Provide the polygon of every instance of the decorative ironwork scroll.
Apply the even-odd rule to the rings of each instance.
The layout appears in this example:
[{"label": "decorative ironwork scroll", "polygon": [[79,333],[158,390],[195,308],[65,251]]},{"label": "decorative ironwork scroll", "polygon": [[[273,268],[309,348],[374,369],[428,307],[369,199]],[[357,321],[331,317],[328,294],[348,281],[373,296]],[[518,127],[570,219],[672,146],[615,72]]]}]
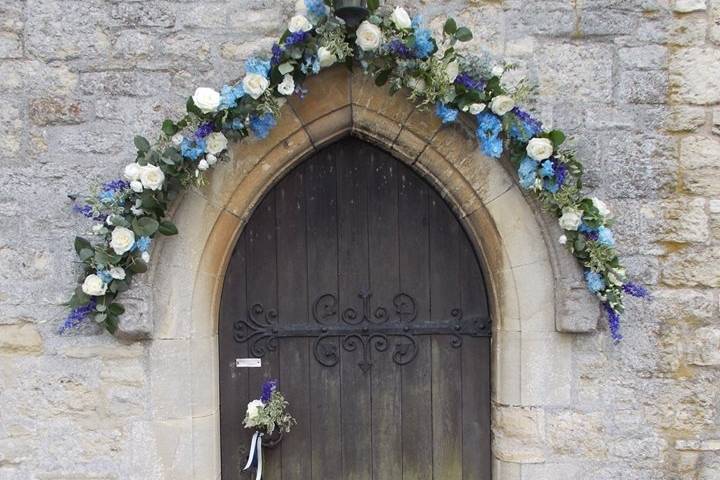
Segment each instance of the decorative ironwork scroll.
[{"label": "decorative ironwork scroll", "polygon": [[489,318],[482,316],[464,317],[461,308],[452,309],[448,319],[428,322],[417,322],[417,307],[414,298],[404,292],[393,296],[392,307],[374,306],[371,293],[363,292],[358,295],[362,305],[340,308],[337,297],[332,294],[324,294],[317,298],[311,308],[315,324],[279,324],[277,310],[267,309],[259,303],[252,305],[246,318],[237,320],[233,325],[235,342],[248,344],[252,355],[262,357],[269,352],[277,350],[280,338],[314,338],[313,355],[320,364],[329,367],[335,367],[340,361],[340,349],[350,352],[359,352],[360,359],[358,363],[363,372],[369,371],[373,364],[372,351],[385,352],[391,349],[393,362],[400,366],[409,364],[416,358],[418,351],[417,337],[432,335],[449,337],[449,343],[454,348],[462,347],[464,337],[481,337],[490,335]]}]

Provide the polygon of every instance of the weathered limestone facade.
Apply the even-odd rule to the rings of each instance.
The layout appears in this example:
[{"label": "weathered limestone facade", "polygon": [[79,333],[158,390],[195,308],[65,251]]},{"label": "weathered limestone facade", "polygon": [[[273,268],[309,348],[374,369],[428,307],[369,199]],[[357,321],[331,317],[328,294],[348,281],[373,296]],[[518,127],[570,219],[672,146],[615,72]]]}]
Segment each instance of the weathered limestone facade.
[{"label": "weathered limestone facade", "polygon": [[650,286],[656,299],[649,304],[629,300],[622,345],[613,347],[603,325],[591,332],[600,315],[597,306],[580,288],[577,270],[555,242],[556,228],[515,185],[506,165],[483,158],[473,147],[465,126],[442,128],[430,113],[417,112],[399,97],[390,98],[359,76],[333,68],[314,81],[309,99],[286,106],[282,123],[268,140],[240,145],[206,188],[188,192],[173,212],[182,235],[159,243],[153,252],[154,270],[130,294],[133,306],[123,327],[126,338],[120,341],[89,328],[74,337],[56,335],[73,274],[71,238],[89,227],[71,212],[65,194],[87,191],[92,181],[114,177],[133,155],[132,134],[151,132],[165,116],[176,114],[195,85],[216,85],[242,74],[242,61],[250,54],[268,50],[295,2],[233,0],[213,2],[6,0],[0,6],[0,145],[3,158],[0,226],[0,479],[202,479],[217,478],[216,305],[227,252],[256,201],[289,166],[334,137],[350,132],[384,147],[422,173],[446,195],[476,239],[491,285],[494,320],[493,377],[495,478],[501,479],[658,479],[707,480],[720,478],[720,325],[717,312],[720,271],[720,4],[717,0],[623,0],[403,2],[439,26],[447,13],[473,28],[477,36],[470,47],[483,47],[516,63],[538,88],[534,108],[545,122],[570,132],[588,170],[588,189],[607,199],[618,215],[617,232],[630,272]]}]

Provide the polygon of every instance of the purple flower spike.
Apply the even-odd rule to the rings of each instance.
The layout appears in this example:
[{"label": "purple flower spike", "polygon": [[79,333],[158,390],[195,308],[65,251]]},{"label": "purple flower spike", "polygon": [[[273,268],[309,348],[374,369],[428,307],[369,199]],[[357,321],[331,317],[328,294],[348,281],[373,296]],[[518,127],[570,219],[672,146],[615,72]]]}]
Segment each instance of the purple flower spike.
[{"label": "purple flower spike", "polygon": [[96,308],[96,303],[93,298],[88,304],[73,309],[63,323],[58,332],[62,334],[79,326]]},{"label": "purple flower spike", "polygon": [[603,306],[606,312],[608,320],[608,323],[612,339],[615,344],[619,343],[623,337],[620,331],[620,317],[618,313],[607,303],[603,303]]},{"label": "purple flower spike", "polygon": [[462,73],[457,76],[455,83],[457,84],[462,85],[469,89],[474,90],[483,91],[485,87],[485,82],[482,80],[476,80],[467,73]]},{"label": "purple flower spike", "polygon": [[647,289],[640,285],[635,283],[629,282],[622,286],[624,292],[632,296],[640,298],[648,298],[650,295]]},{"label": "purple flower spike", "polygon": [[262,392],[260,400],[264,403],[267,404],[270,400],[272,396],[273,392],[277,390],[278,381],[274,379],[270,379],[265,381],[262,387]]},{"label": "purple flower spike", "polygon": [[212,123],[208,122],[201,124],[198,128],[195,133],[195,137],[196,139],[200,139],[204,138],[213,132],[213,127]]}]

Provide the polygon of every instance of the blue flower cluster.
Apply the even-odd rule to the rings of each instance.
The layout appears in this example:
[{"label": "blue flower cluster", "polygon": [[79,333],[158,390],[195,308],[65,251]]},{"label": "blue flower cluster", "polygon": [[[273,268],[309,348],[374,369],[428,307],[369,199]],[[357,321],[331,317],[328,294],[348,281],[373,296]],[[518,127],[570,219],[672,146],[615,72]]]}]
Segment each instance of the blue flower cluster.
[{"label": "blue flower cluster", "polygon": [[605,289],[606,285],[604,280],[602,276],[598,273],[591,270],[587,270],[584,275],[589,290],[593,293],[597,293]]},{"label": "blue flower cluster", "polygon": [[623,337],[620,332],[620,317],[618,313],[607,303],[603,303],[603,307],[606,311],[610,333],[614,343],[618,344],[617,343],[621,341]]},{"label": "blue flower cluster", "polygon": [[285,42],[285,46],[290,47],[299,44],[303,43],[309,39],[311,35],[310,32],[299,31],[290,34],[286,38]]},{"label": "blue flower cluster", "polygon": [[305,5],[307,9],[308,14],[314,22],[312,23],[317,23],[317,19],[318,20],[326,16],[327,11],[326,6],[323,0],[304,0]]},{"label": "blue flower cluster", "polygon": [[542,126],[541,122],[534,118],[528,113],[515,106],[511,111],[514,115],[510,116],[511,123],[508,129],[508,135],[511,139],[526,143],[542,131]]},{"label": "blue flower cluster", "polygon": [[276,42],[272,47],[272,51],[271,66],[278,66],[281,62],[282,55],[284,54],[284,50]]},{"label": "blue flower cluster", "polygon": [[537,178],[537,162],[529,157],[525,156],[521,162],[518,169],[519,182],[522,188],[529,189],[533,187]]},{"label": "blue flower cluster", "polygon": [[276,118],[270,113],[266,113],[261,115],[251,115],[249,124],[249,128],[256,137],[263,139],[267,137],[272,129],[276,126]]},{"label": "blue flower cluster", "polygon": [[221,95],[220,106],[221,109],[227,109],[234,108],[237,104],[238,100],[244,96],[245,94],[242,84],[238,84],[234,86],[229,86],[227,85],[223,86],[220,92]]},{"label": "blue flower cluster", "polygon": [[477,80],[473,78],[473,77],[466,73],[460,73],[456,78],[455,83],[463,86],[470,90],[476,90],[482,92],[485,88],[485,82],[482,80]]},{"label": "blue flower cluster", "polygon": [[133,247],[133,250],[137,250],[144,253],[148,251],[150,247],[152,242],[152,238],[145,236],[143,236],[136,240],[136,241]]},{"label": "blue flower cluster", "polygon": [[435,114],[441,119],[443,124],[455,122],[459,114],[458,110],[447,106],[441,102],[437,102]]},{"label": "blue flower cluster", "polygon": [[278,381],[274,379],[270,379],[265,381],[262,387],[262,391],[260,400],[265,404],[269,402],[271,398],[273,393],[277,390]]},{"label": "blue flower cluster", "polygon": [[266,77],[269,75],[271,67],[270,61],[260,59],[253,57],[245,61],[244,65],[246,74],[257,74]]},{"label": "blue flower cluster", "polygon": [[412,27],[414,31],[415,45],[415,55],[421,59],[426,59],[433,53],[436,47],[435,43],[433,39],[432,33],[429,29],[422,27],[423,20],[421,16],[415,16],[412,21]]},{"label": "blue flower cluster", "polygon": [[204,155],[206,147],[206,143],[204,139],[197,139],[193,141],[186,138],[181,142],[180,148],[182,156],[191,160],[196,160]]},{"label": "blue flower cluster", "polygon": [[410,59],[414,58],[415,54],[413,50],[406,46],[402,40],[395,38],[386,45],[386,49],[397,58],[406,59]]},{"label": "blue flower cluster", "polygon": [[213,127],[212,123],[208,122],[204,122],[206,123],[201,124],[195,132],[195,138],[200,139],[207,137],[213,131]]},{"label": "blue flower cluster", "polygon": [[60,328],[58,333],[62,334],[75,328],[83,322],[89,315],[95,311],[96,303],[93,298],[88,304],[72,309]]},{"label": "blue flower cluster", "polygon": [[604,226],[600,226],[597,232],[597,241],[601,244],[606,246],[613,247],[615,243],[614,237],[612,231],[608,228]]},{"label": "blue flower cluster", "polygon": [[632,282],[625,283],[622,288],[624,292],[629,294],[635,297],[642,298],[649,298],[649,292],[642,286]]},{"label": "blue flower cluster", "polygon": [[499,135],[502,130],[502,124],[500,119],[495,115],[489,112],[484,111],[476,115],[478,126],[476,133],[482,149],[485,154],[493,158],[500,158],[503,151],[503,142]]},{"label": "blue flower cluster", "polygon": [[101,188],[98,197],[101,202],[108,204],[113,202],[116,200],[116,196],[124,191],[129,188],[129,183],[123,180],[119,179],[104,183]]}]

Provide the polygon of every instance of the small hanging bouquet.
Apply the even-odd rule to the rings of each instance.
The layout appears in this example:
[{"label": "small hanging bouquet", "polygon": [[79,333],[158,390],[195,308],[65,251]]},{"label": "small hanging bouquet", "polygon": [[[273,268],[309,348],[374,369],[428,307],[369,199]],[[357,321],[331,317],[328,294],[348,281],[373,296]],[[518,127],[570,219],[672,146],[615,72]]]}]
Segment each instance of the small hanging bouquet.
[{"label": "small hanging bouquet", "polygon": [[284,433],[290,432],[292,426],[298,422],[286,411],[289,404],[277,388],[278,380],[269,379],[263,385],[260,399],[253,400],[248,404],[244,424],[245,428],[256,430],[252,438],[249,456],[244,469],[256,468],[256,480],[262,480],[262,448],[265,441],[265,446],[273,446],[279,443]]}]

